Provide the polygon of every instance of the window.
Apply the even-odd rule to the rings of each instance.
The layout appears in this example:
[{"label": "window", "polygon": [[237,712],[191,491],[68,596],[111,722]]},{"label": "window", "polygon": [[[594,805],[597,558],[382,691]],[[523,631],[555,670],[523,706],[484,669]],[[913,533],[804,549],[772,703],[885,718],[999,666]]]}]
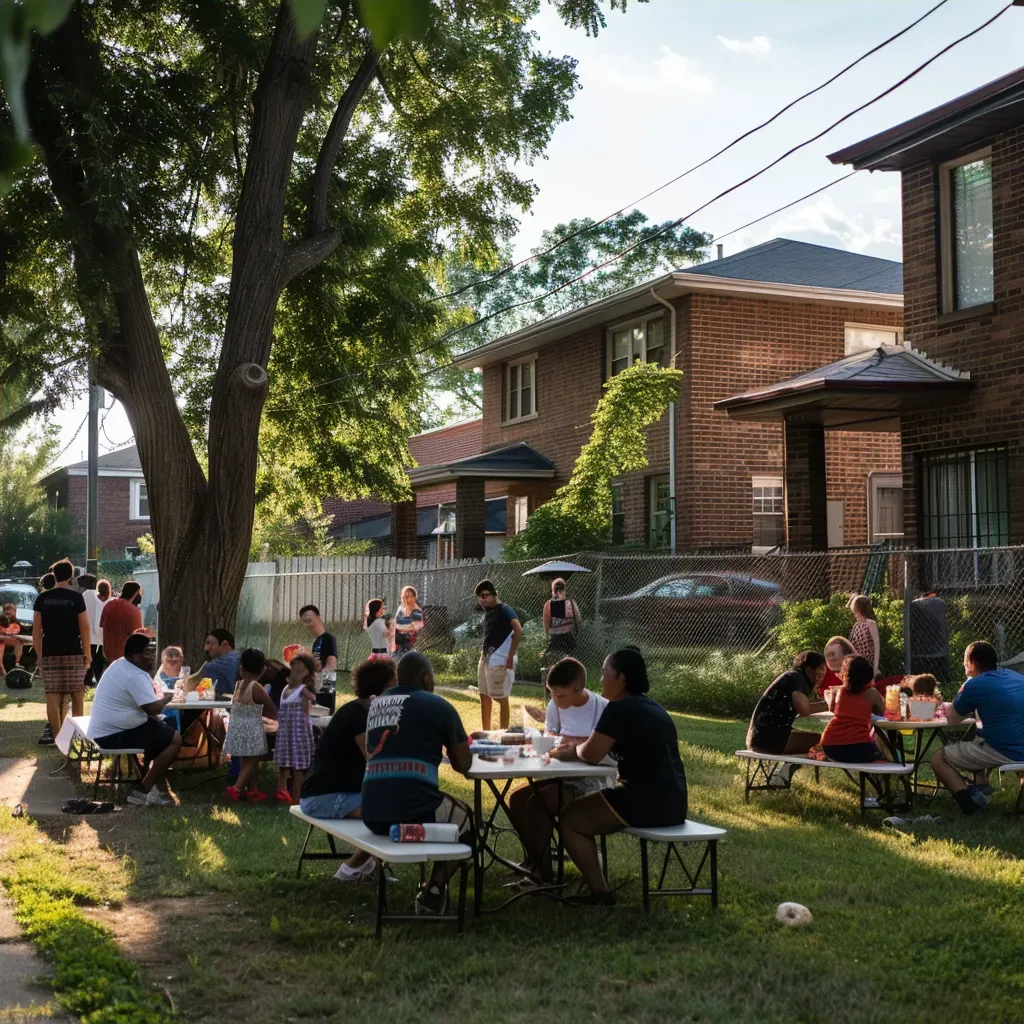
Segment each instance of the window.
[{"label": "window", "polygon": [[783,481],[781,477],[753,477],[752,483],[753,547],[763,549],[770,549],[782,545],[785,541],[785,521]]},{"label": "window", "polygon": [[898,346],[902,344],[902,333],[901,329],[857,324],[845,324],[845,341],[844,350],[846,357],[866,351],[873,351],[883,345],[894,345]]},{"label": "window", "polygon": [[512,422],[533,417],[537,412],[536,389],[536,354],[523,360],[507,364],[506,369],[506,383],[505,422]]},{"label": "window", "polygon": [[922,462],[921,496],[922,538],[926,548],[979,548],[1005,546],[1009,543],[1008,489],[1008,469],[1006,448],[996,447],[971,451],[923,456]]},{"label": "window", "polygon": [[623,487],[622,483],[614,483],[612,487],[612,516],[611,541],[613,545],[622,545],[625,541],[625,517]]},{"label": "window", "polygon": [[514,533],[518,534],[526,528],[529,511],[528,502],[528,497],[524,496],[514,498]]},{"label": "window", "polygon": [[670,545],[670,521],[671,505],[669,479],[667,475],[649,478],[649,521],[648,538],[650,548],[667,549]]},{"label": "window", "polygon": [[130,519],[135,520],[147,520],[151,517],[149,513],[147,488],[145,480],[133,479],[130,482]]},{"label": "window", "polygon": [[949,312],[980,306],[993,301],[993,227],[991,154],[987,150],[940,166],[940,195],[941,207],[943,310]]},{"label": "window", "polygon": [[902,475],[897,473],[870,473],[869,478],[869,521],[870,543],[875,543],[883,540],[903,538],[904,534],[903,492]]},{"label": "window", "polygon": [[665,317],[658,316],[615,327],[608,331],[608,375],[613,376],[637,362],[650,362],[667,367],[669,350]]}]

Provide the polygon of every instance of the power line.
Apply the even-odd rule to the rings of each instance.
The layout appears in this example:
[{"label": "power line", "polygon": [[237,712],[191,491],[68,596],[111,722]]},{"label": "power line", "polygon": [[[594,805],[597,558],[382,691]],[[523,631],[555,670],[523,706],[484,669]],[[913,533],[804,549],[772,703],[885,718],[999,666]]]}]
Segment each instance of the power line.
[{"label": "power line", "polygon": [[75,442],[79,436],[88,419],[88,411],[76,431],[69,441],[54,457],[53,461],[55,462],[60,459]]},{"label": "power line", "polygon": [[618,216],[705,166],[751,136],[764,129],[801,102],[826,88],[858,65],[907,33],[942,7],[949,0],[940,1],[908,25],[861,55],[819,85],[805,92],[781,108],[769,118],[738,136],[714,153],[641,197],[598,221],[563,237],[544,250],[534,253],[482,280],[437,297],[432,301],[441,301],[456,297],[468,291],[491,284],[527,263],[551,253],[561,246]]},{"label": "power line", "polygon": [[[791,147],[775,159],[736,183],[726,188],[687,214],[636,241],[575,277],[562,282],[540,294],[508,305],[450,331],[434,342],[413,353],[413,358],[424,355],[456,335],[519,308],[536,303],[580,282],[622,258],[639,247],[678,227],[719,200],[758,178],[795,153],[817,141],[840,125],[899,89],[952,49],[981,32],[1009,10],[1014,4],[1012,0],[990,18],[945,46],[896,82],[807,139]],[[365,367],[309,387],[303,393],[342,382],[365,372]],[[307,408],[318,408],[339,404],[335,400],[311,405]],[[292,406],[271,407],[268,411],[281,411]]]}]

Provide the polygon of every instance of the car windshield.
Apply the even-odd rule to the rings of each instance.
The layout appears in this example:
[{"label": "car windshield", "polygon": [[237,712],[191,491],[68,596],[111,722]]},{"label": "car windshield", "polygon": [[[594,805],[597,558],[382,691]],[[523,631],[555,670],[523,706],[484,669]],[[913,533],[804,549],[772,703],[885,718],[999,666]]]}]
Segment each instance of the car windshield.
[{"label": "car windshield", "polygon": [[37,591],[29,585],[17,585],[7,584],[0,587],[0,607],[8,603],[14,603],[19,609],[32,610],[37,596]]}]

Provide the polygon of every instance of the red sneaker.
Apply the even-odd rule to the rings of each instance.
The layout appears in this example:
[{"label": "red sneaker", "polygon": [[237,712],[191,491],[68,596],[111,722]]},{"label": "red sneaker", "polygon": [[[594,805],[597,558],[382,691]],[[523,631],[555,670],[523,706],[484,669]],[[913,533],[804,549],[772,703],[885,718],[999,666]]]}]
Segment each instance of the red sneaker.
[{"label": "red sneaker", "polygon": [[233,785],[226,788],[225,792],[231,800],[237,802],[241,799],[242,795],[239,791],[236,786]]},{"label": "red sneaker", "polygon": [[261,802],[267,800],[267,794],[261,791],[255,790],[250,790],[245,794],[247,800],[251,802]]},{"label": "red sneaker", "polygon": [[295,802],[289,792],[283,789],[281,789],[276,792],[275,797],[277,801],[289,805],[293,805]]}]

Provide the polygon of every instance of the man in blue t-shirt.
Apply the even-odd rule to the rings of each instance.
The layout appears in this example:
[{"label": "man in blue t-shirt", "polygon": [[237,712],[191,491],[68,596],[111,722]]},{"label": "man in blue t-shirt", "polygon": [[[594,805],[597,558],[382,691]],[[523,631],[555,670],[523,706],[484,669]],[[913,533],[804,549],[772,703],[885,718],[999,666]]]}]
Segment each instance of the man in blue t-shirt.
[{"label": "man in blue t-shirt", "polygon": [[[995,649],[985,641],[970,643],[965,652],[964,666],[967,679],[954,700],[945,706],[946,719],[953,725],[976,714],[982,724],[972,741],[951,744],[938,751],[930,760],[937,779],[949,790],[964,814],[973,814],[985,805],[992,790],[988,783],[988,775],[991,770],[1007,763],[1024,762],[1024,676],[1005,668],[1000,670]],[[968,784],[960,772],[974,773],[974,784]]]},{"label": "man in blue t-shirt", "polygon": [[482,580],[476,587],[474,593],[485,613],[482,649],[478,665],[478,688],[481,704],[482,730],[490,730],[493,701],[499,705],[499,727],[505,731],[510,725],[510,707],[509,698],[517,661],[517,653],[522,633],[522,627],[514,610],[499,600],[494,584],[489,580]]},{"label": "man in blue t-shirt", "polygon": [[[412,650],[397,664],[397,685],[373,699],[368,709],[365,736],[367,763],[362,786],[362,817],[369,830],[386,836],[393,824],[426,823],[456,823],[462,833],[472,829],[470,808],[439,790],[438,769],[445,752],[453,768],[465,776],[472,763],[467,736],[457,712],[451,704],[433,693],[434,683],[432,664],[424,654]],[[458,863],[440,862],[435,865],[429,882],[416,899],[421,912],[443,914],[447,903],[447,881],[458,867]]]}]

